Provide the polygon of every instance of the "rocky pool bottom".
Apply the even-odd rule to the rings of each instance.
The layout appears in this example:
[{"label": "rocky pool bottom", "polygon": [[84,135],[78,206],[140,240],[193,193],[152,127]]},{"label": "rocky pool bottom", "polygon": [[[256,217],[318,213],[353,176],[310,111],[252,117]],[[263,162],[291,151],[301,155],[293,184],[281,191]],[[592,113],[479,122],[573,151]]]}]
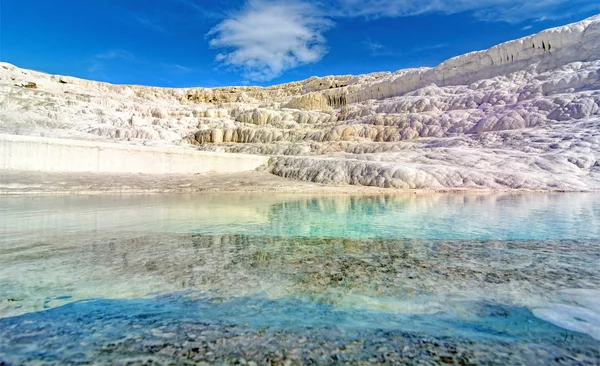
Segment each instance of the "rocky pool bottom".
[{"label": "rocky pool bottom", "polygon": [[[5,319],[0,322],[4,364],[42,364],[47,363],[70,364],[151,364],[156,363],[195,364],[204,362],[211,364],[366,364],[389,363],[428,364],[494,364],[498,365],[519,364],[596,364],[600,358],[599,343],[587,336],[566,331],[535,318],[528,310],[496,304],[472,304],[479,313],[476,319],[462,320],[448,314],[410,316],[366,311],[337,310],[329,305],[302,302],[297,300],[273,300],[258,296],[222,302],[218,299],[199,298],[190,294],[174,294],[150,299],[126,300],[94,300],[77,302],[46,311]],[[434,330],[439,327],[443,328],[442,335]]]},{"label": "rocky pool bottom", "polygon": [[0,362],[7,364],[127,364],[174,363],[341,364],[403,363],[416,364],[594,364],[600,361],[599,323],[600,248],[595,240],[513,240],[365,239],[289,237],[122,232],[97,232],[52,236],[39,240],[16,240],[1,252],[0,263]]},{"label": "rocky pool bottom", "polygon": [[599,364],[600,353],[600,194],[371,196],[257,195],[187,195],[0,197],[0,365],[43,364],[184,364],[189,363],[230,364],[526,364]]}]

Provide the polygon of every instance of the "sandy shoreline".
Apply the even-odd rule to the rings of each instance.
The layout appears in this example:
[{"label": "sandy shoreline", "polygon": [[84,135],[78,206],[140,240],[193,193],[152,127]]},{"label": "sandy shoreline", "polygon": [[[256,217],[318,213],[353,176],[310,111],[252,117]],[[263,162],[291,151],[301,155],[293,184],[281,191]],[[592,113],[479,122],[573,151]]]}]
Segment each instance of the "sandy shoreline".
[{"label": "sandy shoreline", "polygon": [[297,194],[333,194],[378,195],[453,193],[513,193],[536,192],[554,193],[567,191],[545,191],[506,189],[460,189],[426,190],[418,189],[414,190],[347,185],[327,185],[283,178],[264,171],[257,171],[234,173],[180,174],[165,174],[161,175],[143,174],[79,173],[66,173],[2,170],[0,174],[0,195],[83,195],[106,194],[149,194],[172,193],[258,193]]},{"label": "sandy shoreline", "polygon": [[0,195],[93,194],[137,194],[170,193],[220,192],[261,193],[271,192],[278,193],[322,193],[363,194],[383,194],[392,192],[383,188],[356,186],[331,186],[282,178],[263,171],[242,172],[238,173],[172,174],[157,175],[149,174],[76,173],[63,173],[20,171],[1,171],[0,178]]}]

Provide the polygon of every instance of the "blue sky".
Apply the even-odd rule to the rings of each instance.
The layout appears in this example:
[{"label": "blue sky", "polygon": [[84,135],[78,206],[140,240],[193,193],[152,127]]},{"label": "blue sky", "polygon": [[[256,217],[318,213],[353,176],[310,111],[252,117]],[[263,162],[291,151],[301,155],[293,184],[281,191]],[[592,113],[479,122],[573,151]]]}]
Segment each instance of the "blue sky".
[{"label": "blue sky", "polygon": [[409,67],[433,66],[450,57],[492,46],[498,43],[535,33],[543,29],[576,21],[600,13],[600,0],[336,0],[244,0],[238,1],[174,0],[0,0],[0,60],[22,67],[52,73],[118,83],[179,87],[236,85],[245,84],[268,85],[304,79],[314,75],[351,74],[396,70]]}]

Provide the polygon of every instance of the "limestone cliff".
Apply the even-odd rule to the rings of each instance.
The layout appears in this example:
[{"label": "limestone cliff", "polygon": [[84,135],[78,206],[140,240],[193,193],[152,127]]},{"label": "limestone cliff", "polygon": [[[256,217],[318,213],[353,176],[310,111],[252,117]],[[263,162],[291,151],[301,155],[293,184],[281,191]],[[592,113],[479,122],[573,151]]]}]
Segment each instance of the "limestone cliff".
[{"label": "limestone cliff", "polygon": [[313,77],[303,81],[267,87],[184,88],[178,89],[109,84],[24,70],[6,63],[0,64],[0,133],[83,139],[115,140],[134,144],[157,145],[189,144],[200,150],[270,155],[269,171],[281,176],[330,184],[353,184],[403,188],[459,188],[587,190],[600,188],[600,15],[582,21],[450,59],[433,68],[421,68],[354,76]]}]

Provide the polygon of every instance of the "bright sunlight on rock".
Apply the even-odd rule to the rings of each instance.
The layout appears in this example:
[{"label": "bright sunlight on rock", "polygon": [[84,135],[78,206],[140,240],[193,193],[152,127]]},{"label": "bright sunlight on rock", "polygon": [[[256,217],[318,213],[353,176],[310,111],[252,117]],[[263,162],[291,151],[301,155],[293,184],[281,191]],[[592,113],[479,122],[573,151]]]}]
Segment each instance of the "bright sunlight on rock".
[{"label": "bright sunlight on rock", "polygon": [[194,145],[197,150],[270,156],[268,171],[282,177],[328,184],[343,184],[414,189],[473,189],[594,190],[600,187],[600,15],[579,22],[450,59],[433,68],[421,68],[353,76],[328,76],[268,87],[183,88],[179,89],[116,85],[30,71],[5,63],[0,67],[0,128],[2,133],[36,136],[106,141],[157,146]]}]

